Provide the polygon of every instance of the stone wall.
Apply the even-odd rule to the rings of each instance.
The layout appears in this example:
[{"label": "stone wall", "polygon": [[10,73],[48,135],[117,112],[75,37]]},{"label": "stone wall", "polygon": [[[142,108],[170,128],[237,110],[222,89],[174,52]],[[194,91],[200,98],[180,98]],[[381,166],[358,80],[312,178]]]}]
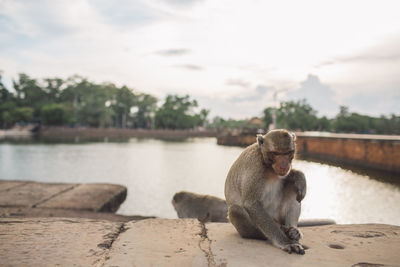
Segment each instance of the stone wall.
[{"label": "stone wall", "polygon": [[315,136],[298,133],[297,144],[297,148],[298,154],[305,157],[309,156],[339,163],[351,164],[352,165],[396,173],[400,173],[400,138],[395,136],[353,135],[335,135],[335,134]]},{"label": "stone wall", "polygon": [[[340,134],[309,132],[311,133],[303,133],[297,132],[297,153],[304,158],[310,157],[334,163],[344,164],[348,164],[364,168],[379,170],[394,173],[400,173],[400,136],[367,135],[353,134]],[[255,134],[227,134],[218,136],[218,144],[222,145],[241,146],[245,147],[255,142],[256,140]]]}]

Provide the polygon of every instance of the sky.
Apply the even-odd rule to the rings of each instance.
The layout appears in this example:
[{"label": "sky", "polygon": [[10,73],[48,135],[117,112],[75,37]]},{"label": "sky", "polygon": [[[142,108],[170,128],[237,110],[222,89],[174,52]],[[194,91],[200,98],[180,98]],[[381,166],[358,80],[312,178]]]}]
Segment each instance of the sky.
[{"label": "sky", "polygon": [[112,82],[119,86],[126,85],[137,91],[152,94],[160,99],[160,104],[167,94],[188,94],[199,102],[200,107],[210,109],[211,115],[240,119],[261,116],[264,108],[273,106],[282,101],[299,100],[305,98],[320,116],[332,117],[337,114],[341,105],[348,106],[350,111],[373,116],[400,114],[400,1],[337,0],[333,1],[203,0],[68,0],[0,0],[0,68],[5,83],[10,85],[20,72],[38,79],[52,77],[66,78],[75,74],[83,76],[94,82]]}]

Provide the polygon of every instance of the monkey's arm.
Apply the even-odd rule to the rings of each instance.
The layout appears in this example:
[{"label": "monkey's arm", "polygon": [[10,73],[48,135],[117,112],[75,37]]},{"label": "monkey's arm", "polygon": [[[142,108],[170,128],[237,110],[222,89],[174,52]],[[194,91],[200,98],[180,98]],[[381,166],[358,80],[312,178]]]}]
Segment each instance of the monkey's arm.
[{"label": "monkey's arm", "polygon": [[301,202],[304,198],[306,194],[306,181],[305,176],[302,172],[298,170],[292,169],[289,175],[288,176],[289,181],[293,183],[294,183],[294,187],[296,191],[297,197],[296,195],[296,200],[299,202]]},{"label": "monkey's arm", "polygon": [[304,254],[304,249],[299,243],[289,239],[281,230],[277,223],[274,220],[264,209],[261,201],[257,201],[253,202],[249,201],[244,201],[244,208],[248,213],[251,219],[255,224],[258,229],[271,241],[273,245],[286,251],[290,253],[293,252],[300,254]]}]

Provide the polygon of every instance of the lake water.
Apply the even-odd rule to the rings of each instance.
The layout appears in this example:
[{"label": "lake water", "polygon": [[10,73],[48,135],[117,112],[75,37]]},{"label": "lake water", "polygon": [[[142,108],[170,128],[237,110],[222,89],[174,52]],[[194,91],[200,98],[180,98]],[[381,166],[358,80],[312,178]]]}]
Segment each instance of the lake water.
[{"label": "lake water", "polygon": [[[170,142],[148,139],[134,139],[121,143],[94,143],[60,144],[27,143],[23,144],[0,143],[0,179],[9,180],[27,180],[43,182],[80,183],[112,183],[124,185],[128,188],[128,197],[118,211],[119,214],[132,215],[151,215],[167,218],[178,218],[171,202],[174,193],[182,190],[224,197],[224,183],[228,170],[244,148],[234,147],[218,146],[214,138],[197,138],[179,142]],[[383,223],[400,225],[400,187],[387,183],[337,167],[295,159],[293,166],[305,173],[308,185],[307,195],[302,204],[302,218],[333,218],[339,223]]]}]

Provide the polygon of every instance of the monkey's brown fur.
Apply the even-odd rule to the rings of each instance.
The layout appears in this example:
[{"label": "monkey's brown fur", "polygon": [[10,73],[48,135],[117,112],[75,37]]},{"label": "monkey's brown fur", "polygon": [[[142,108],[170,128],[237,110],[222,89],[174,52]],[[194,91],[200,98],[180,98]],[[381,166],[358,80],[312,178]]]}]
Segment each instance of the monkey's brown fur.
[{"label": "monkey's brown fur", "polygon": [[213,196],[205,195],[201,195],[184,191],[182,191],[175,194],[172,200],[172,204],[177,212],[179,218],[196,218],[202,222],[228,222],[227,215],[227,208],[225,200]]},{"label": "monkey's brown fur", "polygon": [[291,162],[295,151],[295,135],[285,130],[273,130],[262,136],[258,134],[256,143],[246,148],[232,166],[228,174],[225,185],[225,195],[228,208],[228,216],[230,221],[235,227],[241,236],[245,238],[267,239],[271,241],[273,245],[291,253],[304,254],[304,249],[299,242],[301,235],[297,227],[301,206],[300,202],[304,198],[306,191],[306,182],[303,172],[291,170]]}]

